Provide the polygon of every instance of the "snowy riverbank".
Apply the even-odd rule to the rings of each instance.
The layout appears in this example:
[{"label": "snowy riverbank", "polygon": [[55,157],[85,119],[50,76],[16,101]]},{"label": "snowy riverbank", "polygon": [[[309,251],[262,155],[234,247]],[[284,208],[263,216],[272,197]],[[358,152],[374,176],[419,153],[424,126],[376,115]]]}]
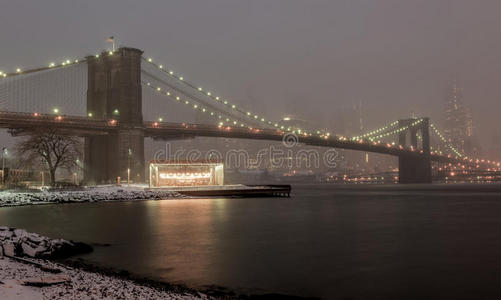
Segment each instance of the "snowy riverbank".
[{"label": "snowy riverbank", "polygon": [[112,201],[147,200],[159,199],[180,198],[185,197],[177,192],[166,190],[150,190],[145,187],[140,185],[128,186],[116,186],[106,185],[108,186],[87,187],[77,190],[48,190],[44,189],[36,190],[31,190],[27,192],[22,192],[14,190],[4,191],[0,191],[0,206],[13,206],[39,204],[54,203],[87,202]]},{"label": "snowy riverbank", "polygon": [[104,275],[99,273],[89,272],[52,262],[38,259],[31,259],[33,264],[5,257],[0,259],[0,299],[6,300],[15,299],[99,299],[209,299],[205,294],[199,293],[178,292],[137,283],[131,280]]},{"label": "snowy riverbank", "polygon": [[107,275],[97,272],[91,272],[61,264],[52,261],[40,259],[40,257],[52,258],[71,255],[81,252],[83,244],[59,239],[53,239],[19,229],[10,228],[1,226],[0,231],[0,299],[135,299],[207,299],[208,297],[204,294],[169,286],[153,286],[146,283],[140,284],[130,279]]}]

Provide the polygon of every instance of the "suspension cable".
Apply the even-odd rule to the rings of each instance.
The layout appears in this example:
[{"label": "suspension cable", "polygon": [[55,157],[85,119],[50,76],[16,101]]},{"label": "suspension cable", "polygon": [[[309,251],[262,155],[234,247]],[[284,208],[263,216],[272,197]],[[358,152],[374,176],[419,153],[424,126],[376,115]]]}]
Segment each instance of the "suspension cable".
[{"label": "suspension cable", "polygon": [[[225,113],[220,111],[217,113],[209,108],[201,104],[197,101],[194,101],[190,98],[182,99],[181,97],[177,96],[172,93],[168,91],[164,91],[161,87],[154,87],[151,83],[147,82],[142,82],[143,85],[151,89],[156,92],[163,97],[167,97],[172,100],[176,100],[174,101],[181,104],[183,103],[190,106],[192,109],[206,113],[217,120],[218,120],[218,125],[223,125],[226,123],[233,123],[233,125],[238,125],[238,124],[242,127],[248,126],[249,128],[253,128],[245,123],[239,122],[235,119],[231,120],[230,118],[231,116]],[[225,118],[222,117],[225,116]]]},{"label": "suspension cable", "polygon": [[67,60],[65,61],[60,64],[52,63],[45,67],[38,67],[30,69],[24,70],[20,69],[22,68],[18,68],[13,72],[6,72],[0,71],[0,78],[3,78],[23,75],[49,70],[58,69],[70,66],[77,64],[86,62],[87,60],[84,58],[85,59]]},{"label": "suspension cable", "polygon": [[391,123],[390,124],[377,129],[372,130],[364,134],[357,136],[352,137],[351,140],[358,140],[372,136],[380,133],[392,128],[398,124],[398,120]]},{"label": "suspension cable", "polygon": [[161,65],[154,63],[151,58],[145,59],[147,58],[141,57],[144,61],[150,64],[171,78],[176,79],[180,83],[189,87],[202,95],[211,99],[215,101],[220,104],[224,105],[238,113],[243,115],[248,119],[259,122],[268,126],[279,127],[283,129],[282,125],[278,122],[273,122],[262,117],[256,114],[249,111],[246,111],[238,107],[237,105],[229,103],[227,100],[222,100],[219,96],[215,96],[210,92],[204,92],[203,87],[198,87],[194,84],[190,82],[185,80],[183,76],[179,76],[172,71],[168,71]]},{"label": "suspension cable", "polygon": [[[167,86],[172,91],[167,91],[163,93],[163,89],[159,86],[155,87],[149,82],[144,82],[142,83],[154,89],[161,94],[167,96],[171,97],[177,101],[181,101],[181,98],[178,96],[174,96],[172,92],[173,91],[184,96],[190,100],[183,100],[183,102],[190,101],[198,103],[197,107],[205,106],[205,110],[211,110],[212,113],[216,114],[216,112],[232,119],[234,124],[236,124],[235,122],[243,124],[240,117],[236,117],[236,119],[240,119],[239,121],[235,120],[235,116],[233,116],[229,113],[221,109],[216,106],[209,104],[202,100],[198,97],[194,97],[190,95],[178,88],[156,76],[148,72],[143,70],[142,73],[150,77],[155,81],[162,85]],[[244,122],[247,123],[247,121]]]}]

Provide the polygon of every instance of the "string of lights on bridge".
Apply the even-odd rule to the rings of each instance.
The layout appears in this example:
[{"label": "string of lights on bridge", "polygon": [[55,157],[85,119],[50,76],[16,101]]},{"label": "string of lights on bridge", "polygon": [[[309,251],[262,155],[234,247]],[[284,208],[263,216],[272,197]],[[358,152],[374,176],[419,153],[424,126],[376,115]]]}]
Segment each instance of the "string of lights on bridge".
[{"label": "string of lights on bridge", "polygon": [[53,69],[57,69],[85,62],[87,60],[85,59],[75,59],[73,60],[67,59],[59,63],[54,62],[50,62],[47,66],[28,69],[23,70],[23,68],[19,67],[16,68],[15,71],[9,72],[7,72],[0,70],[0,78],[14,77],[15,76],[24,75],[41,71],[49,70]]},{"label": "string of lights on bridge", "polygon": [[398,120],[393,122],[388,125],[382,127],[378,129],[372,130],[364,134],[357,136],[352,137],[351,140],[355,141],[358,140],[370,137],[371,136],[385,131],[397,125],[398,124]]},{"label": "string of lights on bridge", "polygon": [[385,137],[400,133],[401,132],[408,130],[410,128],[422,123],[423,119],[418,119],[409,125],[404,126],[387,133],[382,134],[372,137],[367,138],[371,141],[377,140]]},{"label": "string of lights on bridge", "polygon": [[[430,127],[434,130],[431,132],[435,133],[446,146],[448,148],[456,155],[455,159],[461,159],[466,162],[472,163],[476,163],[478,168],[480,163],[490,165],[494,167],[499,168],[501,164],[500,162],[483,159],[476,158],[471,158],[463,154],[457,149],[453,146],[450,143],[445,137],[438,129],[437,126],[432,123],[431,122]],[[443,154],[440,150],[438,154]],[[451,157],[451,154],[447,156]],[[458,165],[460,165],[459,162]]]},{"label": "string of lights on bridge", "polygon": [[196,85],[184,79],[184,77],[180,75],[175,74],[172,70],[167,71],[167,70],[163,65],[155,63],[152,58],[142,58],[147,62],[165,74],[183,84],[197,91],[203,95],[215,101],[220,104],[224,105],[241,114],[245,117],[260,123],[278,128],[286,128],[278,122],[274,122],[270,120],[267,120],[263,117],[253,112],[244,110],[239,107],[235,104],[230,103],[228,100],[223,100],[220,96],[215,96],[212,92],[208,91],[204,91],[202,87]]},{"label": "string of lights on bridge", "polygon": [[[217,113],[200,103],[200,101],[196,101],[191,98],[183,98],[176,94],[175,92],[159,86],[155,86],[150,82],[142,82],[142,84],[148,87],[164,97],[167,97],[176,102],[182,104],[184,103],[194,110],[200,111],[203,113],[207,113],[217,119],[219,126],[231,125],[229,126],[238,125],[241,127],[247,127],[251,130],[255,130],[259,131],[259,128],[255,128],[248,124],[234,119],[232,120],[231,115],[223,113]],[[313,133],[308,133],[299,129],[291,130],[290,126],[287,128],[283,125],[276,129],[283,133],[284,133],[284,130],[290,131],[292,133],[297,134],[301,136],[313,136]],[[330,137],[330,133],[326,133],[321,131],[317,131],[318,136],[324,139],[328,139]],[[335,136],[340,140],[347,140],[346,138],[339,136]],[[160,117],[157,121],[161,122],[164,120]]]},{"label": "string of lights on bridge", "polygon": [[[398,120],[391,123],[378,129],[372,130],[362,135],[356,136],[350,139],[354,141],[363,139],[367,139],[371,141],[379,140],[379,139],[399,133],[417,125],[422,122],[422,119],[418,119],[418,120],[414,122],[409,126],[405,126],[394,130],[389,132],[384,133],[377,135],[376,134],[387,131],[399,124]],[[460,158],[464,156],[464,155],[460,153],[457,149],[453,147],[441,133],[434,124],[430,124],[433,130],[432,132],[436,134],[445,145],[455,154]]]},{"label": "string of lights on bridge", "polygon": [[[386,133],[375,136],[373,135],[382,132],[393,127],[398,124],[398,121],[395,121],[386,126],[380,128],[369,132],[363,135],[357,136],[357,139],[353,138],[351,140],[357,140],[362,143],[364,137],[369,140],[375,144],[380,144],[381,142],[379,139],[399,133],[417,125],[421,123],[424,119],[418,119],[409,125],[394,130]],[[452,153],[456,155],[454,159],[460,160],[467,161],[471,163],[484,163],[499,168],[501,164],[500,162],[493,161],[482,159],[473,159],[466,156],[449,143],[442,133],[438,129],[434,124],[430,124],[430,127],[432,127],[432,133],[436,134],[440,139],[452,152]],[[436,153],[442,155],[443,155],[442,151],[432,151],[431,153],[432,155]],[[387,147],[391,147],[395,146],[395,142],[391,144],[387,144]],[[422,137],[418,134],[418,138],[422,141]],[[403,149],[402,145],[397,146],[401,149]],[[449,154],[448,157],[453,158]],[[434,150],[432,146],[429,147]]]},{"label": "string of lights on bridge", "polygon": [[441,133],[436,126],[432,123],[431,122],[430,126],[433,130],[433,131],[441,140],[449,149],[459,157],[462,158],[464,155],[458,150],[450,144],[447,140]]},{"label": "string of lights on bridge", "polygon": [[[241,127],[247,126],[251,129],[252,127],[247,124],[246,122],[242,122],[235,119],[231,120],[231,118],[235,118],[230,113],[216,109],[210,108],[206,106],[204,102],[199,99],[196,99],[196,97],[191,97],[187,95],[183,92],[174,87],[170,87],[168,83],[146,72],[145,75],[152,77],[152,79],[163,86],[154,86],[151,82],[143,81],[142,84],[152,89],[158,93],[162,96],[170,98],[171,100],[175,100],[176,103],[187,104],[194,104],[189,106],[190,107],[195,110],[201,111],[203,113],[207,113],[217,118],[218,125],[222,126],[226,122],[234,123],[232,124],[236,126],[239,122]],[[169,88],[165,88],[166,85]]]},{"label": "string of lights on bridge", "polygon": [[[218,121],[218,125],[222,126],[226,123],[232,123],[234,126],[239,124],[241,128],[247,126],[251,129],[254,129],[245,123],[239,122],[236,120],[230,120],[229,115],[217,113],[213,111],[199,103],[193,100],[187,98],[185,99],[178,96],[173,92],[166,90],[165,88],[153,86],[150,82],[142,82],[142,84],[150,88],[162,96],[167,97],[179,103],[184,103],[185,105],[189,105],[193,109],[209,115],[217,119]],[[157,121],[161,122],[164,120],[160,117]]]},{"label": "string of lights on bridge", "polygon": [[[438,149],[436,149],[432,146],[430,144],[430,154],[433,155],[438,154],[440,155],[444,155],[442,151]],[[418,134],[417,136],[418,140],[423,141],[423,139],[421,135],[422,134]],[[456,158],[458,158],[457,155]]]}]

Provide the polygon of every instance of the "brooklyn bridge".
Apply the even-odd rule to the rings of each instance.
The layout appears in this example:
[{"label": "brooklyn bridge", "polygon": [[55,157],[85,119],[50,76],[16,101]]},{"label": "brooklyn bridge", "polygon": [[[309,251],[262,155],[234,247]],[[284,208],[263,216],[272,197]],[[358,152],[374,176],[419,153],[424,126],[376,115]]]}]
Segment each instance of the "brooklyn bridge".
[{"label": "brooklyn bridge", "polygon": [[[387,124],[358,136],[346,137],[323,130],[308,130],[288,127],[280,121],[266,118],[261,113],[248,111],[219,96],[198,86],[144,55],[142,50],[122,47],[114,51],[105,51],[79,59],[68,60],[58,63],[53,62],[44,67],[23,70],[19,68],[12,72],[0,72],[0,93],[2,109],[0,113],[0,127],[8,129],[12,135],[24,135],[37,128],[52,128],[64,133],[84,137],[84,177],[87,182],[99,183],[114,180],[117,176],[127,177],[127,173],[138,174],[138,181],[145,181],[145,161],[144,138],[171,140],[198,137],[228,138],[258,140],[281,141],[289,134],[293,134],[300,143],[313,146],[327,147],[384,154],[399,157],[399,183],[432,183],[432,163],[465,166],[481,170],[498,170],[501,163],[468,156],[455,149],[427,117],[397,119],[380,123]],[[168,122],[162,118],[144,120],[144,109],[160,113],[163,108],[142,98],[145,90],[157,96],[191,109],[196,113],[204,115],[211,121],[201,124]],[[56,108],[50,108],[43,99],[49,99],[59,92],[58,97],[65,100]],[[61,81],[66,81],[65,91],[49,92],[49,87],[57,90]],[[434,135],[440,146],[432,145],[430,135]],[[75,105],[85,107],[85,113],[74,110]],[[84,94],[76,98],[79,102],[67,100],[76,94]]]}]

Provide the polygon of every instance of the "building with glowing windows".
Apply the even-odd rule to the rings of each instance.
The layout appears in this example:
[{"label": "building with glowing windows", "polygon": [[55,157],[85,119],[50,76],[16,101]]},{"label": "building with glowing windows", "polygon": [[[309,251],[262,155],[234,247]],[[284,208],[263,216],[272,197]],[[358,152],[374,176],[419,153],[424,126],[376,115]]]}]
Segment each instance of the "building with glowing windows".
[{"label": "building with glowing windows", "polygon": [[150,162],[149,171],[150,187],[165,187],[188,186],[207,186],[224,185],[224,170],[223,163],[203,161],[199,162],[177,161],[157,161],[153,162]]}]

